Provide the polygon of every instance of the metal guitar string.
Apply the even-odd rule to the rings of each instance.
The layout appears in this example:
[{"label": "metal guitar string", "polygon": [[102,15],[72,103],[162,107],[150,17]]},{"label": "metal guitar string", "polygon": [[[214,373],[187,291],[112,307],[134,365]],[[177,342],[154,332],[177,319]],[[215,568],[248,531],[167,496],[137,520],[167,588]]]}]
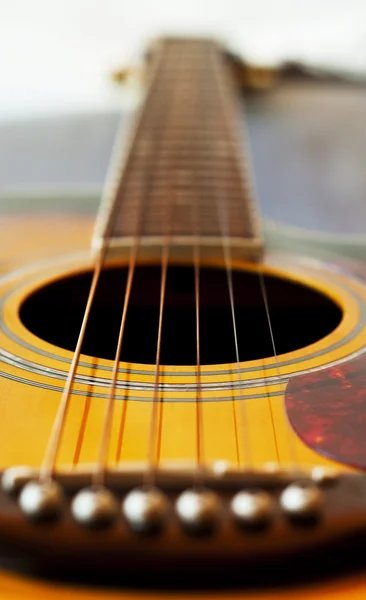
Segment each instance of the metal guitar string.
[{"label": "metal guitar string", "polygon": [[[221,231],[223,250],[224,262],[226,274],[229,297],[230,309],[233,332],[237,376],[239,381],[242,381],[241,365],[238,342],[237,324],[236,320],[234,291],[232,271],[232,261],[231,248],[229,240],[230,235],[228,229],[227,216],[220,201],[224,196],[224,194],[221,195],[215,194],[219,217],[219,223]],[[237,462],[240,466],[240,455],[238,435],[238,426],[236,414],[236,401],[234,393],[232,401]],[[248,435],[243,435],[242,438],[243,451],[246,462],[249,466],[252,466],[253,460],[250,442]],[[244,431],[248,432],[248,421],[246,411],[246,401],[239,401],[241,424]]]},{"label": "metal guitar string", "polygon": [[54,468],[68,410],[71,396],[72,387],[80,356],[89,317],[103,265],[105,250],[103,246],[97,257],[90,289],[81,327],[66,382],[58,408],[40,470],[39,475],[39,480],[47,480],[51,478]]},{"label": "metal guitar string", "polygon": [[[263,299],[271,342],[279,384],[282,388],[283,393],[285,393],[286,383],[281,384],[281,374],[275,342],[272,323],[269,306],[268,297],[262,265],[260,265],[258,272],[259,279],[262,297]],[[293,468],[298,467],[299,462],[298,459],[296,445],[296,441],[292,434],[291,428],[288,423],[286,430],[287,431],[288,443],[291,464]],[[268,395],[268,400],[270,408],[272,422],[274,428],[274,416],[269,394]],[[280,462],[280,457],[277,439],[275,438],[277,456],[278,458],[278,462]],[[284,406],[284,411],[287,419],[286,407]]]},{"label": "metal guitar string", "polygon": [[[39,474],[39,479],[43,481],[51,478],[54,471],[71,398],[72,390],[87,326],[98,283],[102,272],[107,251],[108,243],[104,237],[101,246],[98,250],[94,266],[91,286],[89,292],[80,331],[65,385],[51,431]],[[107,406],[105,430],[102,437],[107,437],[109,423],[111,419],[111,414],[115,388],[118,374],[118,366],[113,370],[111,399]],[[108,193],[117,191],[117,186],[114,180],[116,175],[113,168],[113,172],[108,172],[106,187]],[[131,273],[131,286],[135,265],[134,250],[132,249],[130,260],[129,274]],[[157,77],[151,77],[151,83],[146,96],[151,96],[156,85]],[[139,114],[136,131],[141,127],[143,111]],[[99,453],[99,458],[104,461],[104,447],[100,446]],[[100,475],[103,469],[97,468],[96,473],[96,480],[100,481]],[[137,251],[140,236],[135,237],[135,246]],[[157,61],[151,71],[155,73],[158,67]],[[108,204],[109,216],[114,207],[114,202],[110,208]],[[123,330],[122,330],[120,343],[122,345]],[[164,117],[163,106],[160,113]],[[142,208],[138,220],[141,221]],[[115,149],[118,148],[119,144],[115,144]],[[128,159],[131,160],[131,151]],[[108,225],[105,232],[108,233]],[[108,438],[105,443],[108,444]]]},{"label": "metal guitar string", "polygon": [[196,483],[200,485],[203,466],[203,408],[202,399],[201,380],[200,335],[200,259],[199,244],[195,241],[193,249],[194,271],[195,306],[196,343],[196,364],[197,372],[196,376],[197,388],[195,401],[196,411],[196,446],[197,464]]},{"label": "metal guitar string", "polygon": [[162,409],[163,403],[159,398],[160,359],[161,355],[161,343],[162,335],[163,315],[166,292],[167,273],[169,260],[169,255],[170,243],[164,243],[162,250],[161,280],[160,287],[159,316],[155,366],[154,387],[152,409],[152,414],[150,424],[150,429],[148,445],[148,467],[144,474],[144,483],[149,486],[153,486],[155,479],[155,470],[160,458],[161,435],[162,419]]},{"label": "metal guitar string", "polygon": [[[130,258],[127,284],[125,293],[123,310],[120,324],[119,335],[114,361],[113,372],[108,401],[106,408],[102,433],[98,453],[97,466],[93,476],[94,483],[101,484],[107,467],[108,453],[112,427],[112,420],[116,397],[116,388],[120,358],[128,309],[132,287],[132,283],[137,261],[137,256],[141,241],[143,224],[143,213],[149,193],[151,180],[153,179],[155,167],[158,160],[160,143],[155,140],[150,146],[148,166],[144,168],[144,175],[143,180],[144,184],[139,205],[139,212],[133,246]],[[162,313],[164,304],[168,258],[168,247],[164,244],[162,258],[162,286],[160,308],[157,359],[160,363],[160,353],[162,322]],[[127,399],[125,394],[123,399],[122,412],[118,442],[118,459],[122,448],[127,409]],[[166,103],[162,103],[160,107],[159,120],[160,125],[164,124],[166,116]],[[160,70],[160,75],[164,77],[164,67]],[[155,372],[160,373],[158,365]]]},{"label": "metal guitar string", "polygon": [[127,316],[136,264],[139,245],[139,239],[138,237],[133,245],[130,257],[126,287],[124,298],[122,314],[120,325],[118,338],[113,367],[112,376],[105,413],[99,445],[97,454],[96,467],[93,473],[92,482],[97,486],[103,486],[105,472],[107,465],[110,436],[111,431],[118,373],[123,340]]},{"label": "metal guitar string", "polygon": [[[279,374],[279,369],[275,344],[274,343],[274,338],[270,313],[264,278],[262,269],[263,262],[262,264],[263,259],[261,258],[258,264],[258,270],[261,289],[261,293],[266,313],[267,321],[270,332],[272,348],[274,354],[278,372]],[[279,465],[280,459],[279,447],[276,430],[273,410],[270,391],[269,392],[267,379],[265,373],[263,373],[263,377],[266,394],[271,426],[276,457],[275,464]],[[246,154],[246,158],[249,169],[251,172],[253,170],[251,164],[249,149],[248,147],[245,148]],[[246,146],[245,139],[246,141],[248,135],[246,131],[244,131],[243,141],[242,143]],[[253,189],[254,186],[254,181],[252,179],[251,185]],[[245,120],[244,122],[244,128],[245,126]]]},{"label": "metal guitar string", "polygon": [[[138,209],[138,217],[136,221],[136,228],[133,245],[131,250],[128,270],[128,274],[121,318],[117,345],[114,359],[112,376],[103,424],[102,432],[97,455],[96,467],[92,478],[94,485],[102,485],[107,466],[109,445],[111,435],[113,416],[116,398],[116,389],[120,359],[132,287],[142,235],[143,219],[143,210],[145,206],[149,190],[149,184],[153,176],[154,166],[154,162],[150,158],[148,168],[144,170],[143,189]],[[122,446],[127,409],[127,399],[125,394],[123,398],[122,411],[118,441],[119,449],[117,453],[119,457]],[[155,155],[156,148],[154,144],[154,153],[151,144],[149,156]],[[164,115],[163,107],[161,107],[161,115]]]},{"label": "metal guitar string", "polygon": [[[53,426],[42,466],[40,472],[40,477],[49,478],[52,474],[55,464],[72,391],[72,387],[76,372],[90,312],[94,298],[106,251],[104,246],[98,255],[95,266],[92,283],[77,344],[64,390]],[[135,244],[131,252],[126,290],[122,315],[109,395],[105,413],[95,472],[92,477],[95,484],[101,484],[106,466],[117,380],[119,360],[137,257],[137,251],[141,236],[141,232],[135,238]],[[201,393],[200,336],[200,252],[197,231],[198,217],[194,209],[196,234],[193,250],[195,301],[197,384],[196,407],[196,431],[198,472],[202,466],[203,448],[203,427]],[[165,296],[168,264],[169,246],[165,242],[162,254],[162,268],[160,298],[159,325],[157,344],[155,381],[154,386],[154,397],[149,450],[150,467],[160,455],[154,449],[160,444],[159,433],[161,436],[161,402],[158,402],[159,375],[163,313]],[[224,255],[228,284],[237,362],[239,366],[239,357],[236,326],[230,247],[225,229],[225,217],[221,224],[224,229],[223,242]],[[123,425],[125,421],[127,406],[124,398],[123,417]],[[268,303],[265,302],[267,314],[270,324],[270,317],[268,309]],[[121,447],[123,440],[123,430],[119,436]],[[154,143],[154,155],[159,156]],[[150,172],[152,171],[152,161],[149,162]],[[141,202],[140,213],[141,218],[143,208]],[[162,109],[161,116],[166,116]],[[234,409],[234,420],[237,414]],[[153,452],[155,457],[153,461]]]},{"label": "metal guitar string", "polygon": [[[167,276],[171,243],[171,238],[173,234],[173,219],[176,194],[173,185],[167,185],[168,192],[165,193],[164,211],[167,224],[162,248],[161,261],[161,271],[158,328],[156,350],[152,410],[149,431],[147,461],[147,469],[144,474],[143,481],[146,486],[153,487],[155,483],[157,467],[160,461],[161,453],[162,430],[163,422],[163,410],[164,400],[159,394],[159,388],[162,338],[164,309],[166,294]],[[165,133],[169,130],[169,118],[176,104],[181,100],[176,86],[172,91],[167,103],[165,115],[166,116],[163,129]],[[181,54],[178,58],[178,67],[182,62],[184,57]],[[160,137],[161,143],[164,143],[164,132]],[[159,151],[156,156],[159,157]],[[170,171],[174,173],[174,169]]]},{"label": "metal guitar string", "polygon": [[[263,260],[262,258],[258,265],[258,271],[260,287],[266,315],[267,322],[271,340],[271,344],[279,383],[281,386],[281,375],[277,352],[275,342],[271,316],[270,311],[267,291],[263,269]],[[276,460],[277,466],[280,462],[280,458],[279,445],[276,431],[274,415],[268,383],[264,373],[264,384],[266,388],[267,401],[269,410],[274,443],[276,455]],[[292,431],[288,422],[288,426],[286,429],[288,438],[289,452],[291,457],[291,461],[294,466],[299,464],[296,453],[296,444],[295,439],[291,436]],[[249,165],[249,170],[252,171],[250,151],[248,147],[245,147],[247,164]],[[243,144],[246,146],[245,142],[248,137],[247,133],[244,129]],[[287,419],[287,413],[285,405],[285,400],[283,400],[284,405],[283,408],[286,419]],[[250,185],[254,188],[255,183],[253,179]],[[285,392],[286,384],[283,384],[283,393]],[[245,129],[245,120],[243,125]]]},{"label": "metal guitar string", "polygon": [[193,254],[194,280],[195,314],[196,348],[196,391],[195,402],[196,424],[196,445],[197,467],[195,475],[195,481],[197,487],[203,484],[204,456],[204,439],[203,416],[202,388],[201,383],[201,355],[200,314],[200,299],[201,295],[200,284],[200,247],[199,243],[200,227],[200,203],[195,201],[193,196],[191,213],[192,223],[192,227],[194,235]]},{"label": "metal guitar string", "polygon": [[[227,194],[223,193],[221,189],[219,194],[216,189],[214,190],[219,223],[227,282],[229,296],[230,310],[233,330],[237,376],[239,381],[243,380],[238,342],[238,337],[235,307],[234,289],[232,271],[232,258],[230,242],[229,240],[230,236],[227,211],[225,211],[222,201],[227,199]],[[241,436],[242,442],[242,449],[248,465],[252,466],[253,460],[250,441],[248,433],[249,431],[246,405],[245,401],[239,401],[240,415],[242,429],[245,433]],[[219,96],[224,114],[227,133],[230,135],[230,129],[228,124],[229,118],[227,112],[226,105],[222,97],[222,83],[213,51],[211,50],[210,55],[219,88]],[[236,401],[233,394],[232,404],[237,460],[239,466],[240,464],[240,455],[238,437],[238,425],[236,411]]]},{"label": "metal guitar string", "polygon": [[[267,322],[271,340],[272,349],[275,361],[276,369],[279,381],[279,385],[281,385],[280,380],[281,373],[277,354],[269,305],[268,298],[263,270],[263,266],[260,262],[258,269],[259,278],[261,293],[265,309]],[[265,376],[264,379],[267,392],[267,399],[270,416],[276,455],[276,462],[279,463],[280,459],[279,446],[277,437],[273,410],[270,393]],[[288,443],[291,460],[293,466],[298,465],[298,461],[296,453],[296,445],[295,440],[291,434],[291,429],[289,425],[286,430],[288,435]],[[232,286],[232,274],[230,269],[229,282],[230,303],[233,311],[234,307],[232,299],[233,295]],[[227,123],[230,118],[226,111],[226,107],[224,101],[222,103]],[[220,89],[222,93],[222,87],[220,79],[220,75],[217,71],[217,65],[216,67],[216,71]],[[247,148],[247,162],[249,162],[249,152]],[[228,259],[227,250],[225,250],[226,254],[225,263]],[[286,384],[283,384],[283,393],[285,390]],[[228,251],[230,252],[230,245],[227,244]],[[284,411],[287,418],[286,408],[284,406]],[[245,402],[240,404],[244,406]],[[250,446],[248,442],[247,446]]]}]

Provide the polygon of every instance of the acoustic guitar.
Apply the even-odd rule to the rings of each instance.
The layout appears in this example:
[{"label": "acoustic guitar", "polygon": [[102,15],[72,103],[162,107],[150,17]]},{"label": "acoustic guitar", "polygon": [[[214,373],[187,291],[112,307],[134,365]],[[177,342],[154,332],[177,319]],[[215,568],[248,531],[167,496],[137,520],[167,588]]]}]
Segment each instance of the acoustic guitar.
[{"label": "acoustic guitar", "polygon": [[118,135],[96,223],[83,213],[69,215],[60,208],[41,217],[37,214],[4,215],[1,221],[0,338],[0,452],[2,476],[0,493],[1,599],[10,600],[42,596],[50,600],[201,598],[268,600],[281,598],[364,599],[366,592],[365,560],[366,520],[366,268],[363,262],[338,259],[329,263],[267,248],[251,173],[249,151],[239,141],[237,99],[230,61],[220,46],[211,40],[166,38],[153,45],[148,56],[146,95],[133,125],[127,147]]}]

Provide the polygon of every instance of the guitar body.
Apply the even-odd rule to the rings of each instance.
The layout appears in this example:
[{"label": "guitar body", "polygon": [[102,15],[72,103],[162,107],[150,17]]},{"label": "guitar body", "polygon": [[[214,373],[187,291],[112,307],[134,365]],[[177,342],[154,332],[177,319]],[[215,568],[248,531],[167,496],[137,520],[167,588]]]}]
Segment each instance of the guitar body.
[{"label": "guitar body", "polygon": [[[77,211],[71,214],[63,214],[60,208],[54,207],[54,212],[45,215],[34,213],[3,215],[0,223],[2,244],[1,301],[12,293],[3,307],[1,341],[2,357],[5,352],[33,362],[31,347],[70,360],[72,353],[39,340],[24,327],[17,317],[19,308],[30,289],[44,285],[62,273],[88,267],[90,262],[88,246],[93,225],[93,217]],[[1,385],[1,469],[13,464],[40,465],[44,448],[57,408],[62,381],[3,362]],[[115,589],[89,588],[87,582],[75,584],[62,581],[62,574],[55,582],[44,580],[39,576],[25,572],[6,561],[0,577],[1,596],[6,600],[37,597],[42,594],[53,600],[93,598],[107,600],[111,598],[160,598],[159,592],[144,589],[143,581],[137,581],[136,586],[123,589],[123,583]],[[363,598],[366,590],[366,576],[358,573],[344,575],[340,580],[338,572],[314,584],[310,573],[308,582],[303,581],[297,587],[280,585],[278,589],[247,591],[243,575],[243,588],[239,584],[232,590],[215,591],[215,596],[225,599],[234,598],[292,598],[294,593],[300,598],[312,599]],[[73,399],[59,463],[92,462],[96,449],[96,440],[103,409],[103,400],[76,398]],[[223,392],[211,392],[218,402],[209,402],[204,417],[208,434],[206,441],[208,459],[213,460],[221,458],[235,462],[235,450],[233,441],[232,402],[219,400]],[[163,435],[164,459],[168,460],[194,453],[194,445],[185,432],[181,437],[174,424],[177,417],[185,423],[185,431],[194,430],[194,405],[183,402],[164,406],[164,431]],[[257,465],[276,460],[267,398],[250,400],[246,416],[249,422],[257,424],[252,442],[253,459]],[[312,280],[327,293],[339,294],[339,302],[345,302],[344,292],[334,292],[334,283],[327,285],[323,273],[331,273],[330,279],[334,279],[335,263],[329,269],[323,261],[315,267],[286,253],[268,255],[268,260],[293,276],[299,268],[299,279]],[[135,401],[129,406],[127,417],[128,444],[124,447],[124,460],[141,460],[146,451],[147,423],[146,404]],[[281,459],[286,463],[291,459],[288,435],[283,435],[286,420],[282,393],[274,402],[274,427],[281,445]],[[297,459],[302,467],[311,464],[337,466],[341,465],[313,451],[291,432],[296,444]],[[345,264],[343,259],[341,280],[358,287],[366,303],[366,279],[362,263]],[[36,353],[38,364],[50,369],[59,368],[60,362]],[[195,597],[194,592],[174,590],[174,585],[169,592],[169,598]],[[220,384],[224,379],[220,367],[206,378],[213,384]],[[307,349],[303,353],[297,352],[295,357],[301,370],[312,364],[306,360]],[[340,359],[340,349],[328,352],[326,359],[331,364]],[[122,406],[116,409],[114,431],[117,438]],[[17,337],[17,343],[3,331],[4,322]],[[197,597],[212,597],[212,590],[197,592]],[[70,234],[57,236],[61,222]],[[347,336],[339,331],[333,340],[337,343]],[[139,378],[142,383],[150,381],[151,377],[144,375]],[[111,461],[115,459],[116,445],[111,450]],[[179,381],[179,369],[172,381]],[[82,441],[79,433],[81,425],[84,431]],[[365,367],[359,364],[360,375]],[[48,257],[44,257],[45,246]],[[365,284],[359,284],[363,277]],[[365,342],[353,340],[357,344]]]},{"label": "guitar body", "polygon": [[[52,470],[66,477],[92,476],[107,413],[110,417],[108,443],[103,470],[125,476],[124,465],[132,465],[144,483],[147,457],[154,467],[149,476],[158,478],[159,470],[173,470],[178,481],[202,468],[216,490],[227,472],[240,477],[247,471],[276,488],[279,474],[281,490],[275,492],[276,518],[273,537],[264,548],[270,557],[281,553],[280,563],[261,563],[265,533],[258,531],[221,538],[181,538],[175,532],[167,549],[154,539],[127,534],[128,546],[118,555],[124,524],[118,524],[116,539],[104,531],[78,530],[69,518],[51,526],[27,521],[17,511],[17,502],[0,491],[0,526],[3,559],[0,574],[0,596],[5,600],[44,596],[52,600],[172,599],[201,598],[271,600],[296,597],[311,600],[364,599],[366,591],[366,575],[357,561],[342,573],[342,550],[330,558],[329,549],[349,533],[357,533],[364,524],[363,475],[366,468],[365,416],[366,388],[366,270],[363,241],[342,244],[316,233],[317,245],[305,235],[270,223],[267,227],[266,252],[262,261],[233,256],[229,270],[224,252],[199,256],[201,337],[200,361],[195,354],[195,286],[191,257],[171,256],[167,270],[165,326],[159,360],[155,360],[162,268],[154,253],[145,252],[137,264],[130,312],[113,392],[109,396],[115,363],[116,329],[128,289],[130,254],[107,256],[105,270],[74,376]],[[0,221],[1,255],[0,270],[0,470],[22,465],[41,473],[73,358],[96,259],[89,250],[96,215],[87,213],[83,202],[64,213],[61,202],[53,202],[48,211],[28,210],[3,214]],[[335,488],[324,488],[325,513],[318,523],[294,525],[281,491],[298,472],[316,483],[314,467],[318,472],[336,473]],[[226,274],[232,273],[240,359],[235,355]],[[318,549],[329,569],[320,572],[307,560]],[[109,557],[119,566],[117,572],[93,576]],[[335,505],[336,536],[328,526],[323,535],[323,520],[328,523],[328,508]],[[214,563],[200,573],[201,550]],[[305,553],[293,568],[290,558],[298,550]],[[186,567],[187,554],[197,561],[198,568]],[[38,568],[41,562],[51,563],[50,572]],[[230,557],[236,560],[236,570],[231,572]],[[7,542],[16,552],[7,557]],[[342,488],[343,476],[353,484]],[[201,479],[193,479],[193,485],[202,486]],[[315,486],[315,510],[319,511]]]},{"label": "guitar body", "polygon": [[290,77],[268,93],[251,95],[245,100],[247,120],[261,209],[266,221],[267,241],[273,248],[277,247],[308,256],[322,256],[331,261],[333,256],[338,254],[362,259],[366,241],[366,205],[364,201],[366,182],[362,157],[366,139],[364,130],[358,126],[366,105],[364,86],[340,81],[327,81],[318,79]]}]

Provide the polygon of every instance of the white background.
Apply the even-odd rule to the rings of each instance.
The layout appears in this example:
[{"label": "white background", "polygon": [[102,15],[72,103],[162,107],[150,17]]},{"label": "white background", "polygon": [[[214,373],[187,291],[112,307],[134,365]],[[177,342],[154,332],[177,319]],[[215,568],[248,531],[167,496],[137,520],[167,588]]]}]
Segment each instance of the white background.
[{"label": "white background", "polygon": [[360,73],[366,71],[366,0],[121,0],[0,0],[0,74],[1,80],[0,118],[5,119],[58,112],[85,111],[120,106],[122,94],[111,84],[109,75],[113,70],[136,60],[145,44],[151,37],[166,33],[207,33],[228,41],[232,47],[254,61],[274,62],[287,58],[306,60],[310,63],[349,69]]}]

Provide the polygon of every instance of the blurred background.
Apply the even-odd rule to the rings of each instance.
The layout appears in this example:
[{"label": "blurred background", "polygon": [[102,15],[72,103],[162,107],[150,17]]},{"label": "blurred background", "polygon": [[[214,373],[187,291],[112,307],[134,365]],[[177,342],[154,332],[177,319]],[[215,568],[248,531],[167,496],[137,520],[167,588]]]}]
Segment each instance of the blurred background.
[{"label": "blurred background", "polygon": [[[247,95],[242,107],[248,121],[258,192],[264,214],[270,219],[283,221],[292,226],[331,232],[366,234],[366,133],[364,123],[366,103],[366,4],[364,0],[187,0],[180,2],[157,0],[0,0],[0,64],[1,86],[0,113],[0,205],[11,210],[28,203],[50,208],[54,197],[72,205],[75,198],[85,198],[85,206],[97,206],[119,117],[127,118],[138,100],[137,85],[122,86],[113,81],[112,73],[138,63],[150,39],[163,34],[207,34],[218,38],[247,61],[257,64],[276,65],[285,61],[300,63],[315,76],[283,81],[265,93]],[[358,219],[350,218],[356,210]]]}]

